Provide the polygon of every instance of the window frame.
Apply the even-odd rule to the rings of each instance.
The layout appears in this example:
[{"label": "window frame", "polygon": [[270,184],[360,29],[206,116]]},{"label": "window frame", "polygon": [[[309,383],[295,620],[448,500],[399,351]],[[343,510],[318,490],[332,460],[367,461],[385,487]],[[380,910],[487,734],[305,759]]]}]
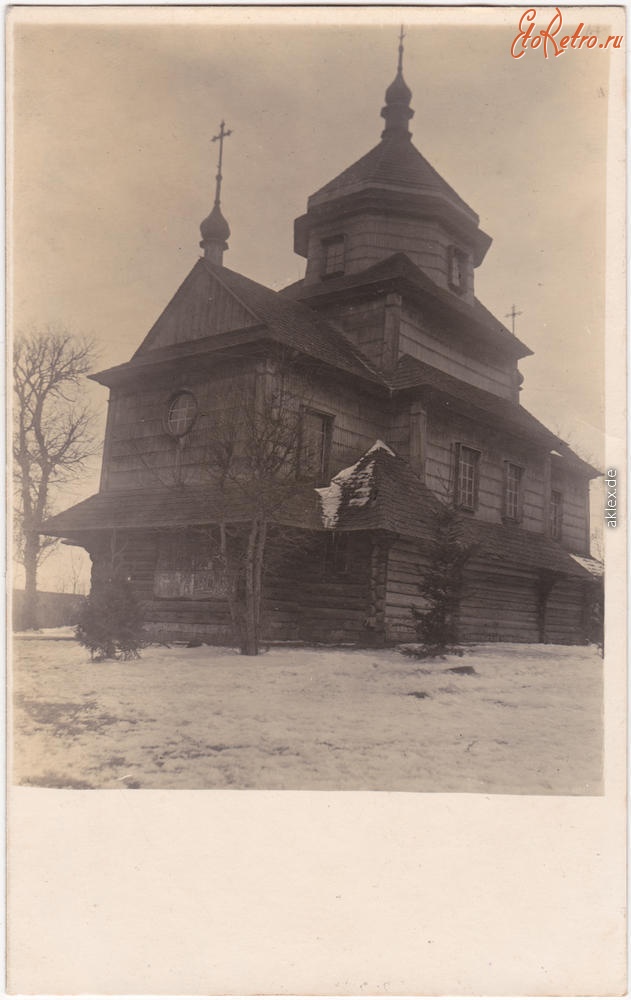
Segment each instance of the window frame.
[{"label": "window frame", "polygon": [[[334,422],[334,414],[302,404],[300,410],[299,445],[297,459],[297,474],[299,479],[309,479],[313,478],[317,485],[326,485],[329,481],[331,448]],[[319,471],[315,474],[305,468],[306,429],[305,424],[308,416],[314,416],[322,419],[323,433],[321,456]]]},{"label": "window frame", "polygon": [[[482,453],[479,449],[462,442],[457,442],[455,448],[454,503],[460,510],[474,512],[478,509],[479,501],[480,470]],[[463,455],[464,451],[475,457],[472,467],[473,473],[471,480],[471,503],[468,495],[463,498],[462,479],[461,472],[463,464]]]},{"label": "window frame", "polygon": [[[466,281],[465,268],[469,259],[468,254],[455,244],[448,247],[448,272],[447,276],[449,289],[460,294],[466,290]],[[454,270],[457,263],[458,268],[459,280],[454,282]]]},{"label": "window frame", "polygon": [[[321,244],[323,252],[321,271],[321,278],[326,279],[336,277],[345,274],[346,254],[346,236],[343,234],[337,234],[322,239]],[[331,270],[327,265],[329,250],[334,245],[341,245],[341,266]]]},{"label": "window frame", "polygon": [[[504,460],[504,469],[503,500],[502,511],[503,509],[503,519],[512,523],[518,523],[522,521],[523,513],[524,467],[510,460]],[[516,487],[514,491],[514,512],[509,509],[510,471],[516,469],[517,475]]]},{"label": "window frame", "polygon": [[[182,387],[170,395],[166,405],[163,422],[166,433],[175,440],[179,440],[185,437],[193,428],[199,416],[199,404],[196,396],[188,387]],[[194,412],[189,421],[188,418],[182,431],[175,431],[171,426],[171,419],[173,407],[177,401],[185,396],[190,398],[193,402],[194,406]]]}]

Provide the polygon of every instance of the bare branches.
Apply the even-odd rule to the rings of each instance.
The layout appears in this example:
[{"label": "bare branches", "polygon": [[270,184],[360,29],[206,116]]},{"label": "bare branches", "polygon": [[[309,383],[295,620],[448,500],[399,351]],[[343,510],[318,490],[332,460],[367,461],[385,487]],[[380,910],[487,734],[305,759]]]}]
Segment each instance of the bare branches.
[{"label": "bare branches", "polygon": [[[238,396],[231,399],[230,406],[216,415],[208,443],[208,476],[219,489],[224,511],[220,531],[222,556],[229,584],[229,604],[233,625],[240,636],[242,651],[250,655],[258,653],[261,622],[261,596],[269,530],[275,516],[288,501],[304,488],[297,476],[302,426],[302,407],[305,398],[304,385],[296,392],[300,379],[293,365],[269,359],[259,364],[254,380]],[[235,503],[247,514],[247,520],[236,533],[229,526]]]},{"label": "bare branches", "polygon": [[66,332],[49,328],[16,336],[13,352],[14,402],[13,451],[16,493],[17,533],[21,540],[17,550],[25,567],[27,593],[35,594],[37,566],[56,542],[40,538],[38,528],[49,513],[51,489],[75,479],[85,468],[88,461],[98,450],[98,442],[92,431],[93,415],[82,399],[84,378],[93,366],[95,354],[94,344],[86,338],[76,338]]}]

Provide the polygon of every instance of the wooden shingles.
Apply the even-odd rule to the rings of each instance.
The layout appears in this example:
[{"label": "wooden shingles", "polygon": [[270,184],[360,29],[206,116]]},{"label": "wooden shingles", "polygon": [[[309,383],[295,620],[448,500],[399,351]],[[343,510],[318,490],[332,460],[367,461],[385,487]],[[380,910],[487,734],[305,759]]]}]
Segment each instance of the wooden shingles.
[{"label": "wooden shingles", "polygon": [[528,356],[534,353],[516,337],[475,298],[472,303],[440,287],[403,253],[399,252],[362,271],[330,279],[321,284],[307,284],[303,281],[296,282],[284,289],[282,294],[293,299],[304,299],[317,307],[318,301],[349,294],[383,294],[387,290],[399,289],[422,302],[447,328],[451,325],[473,339],[480,339],[502,350],[516,358]]}]

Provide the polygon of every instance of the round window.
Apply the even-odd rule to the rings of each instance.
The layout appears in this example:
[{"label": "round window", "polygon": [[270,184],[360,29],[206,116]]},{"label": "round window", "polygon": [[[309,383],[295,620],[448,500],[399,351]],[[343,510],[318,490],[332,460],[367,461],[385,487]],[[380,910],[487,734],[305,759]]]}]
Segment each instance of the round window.
[{"label": "round window", "polygon": [[191,392],[187,391],[183,391],[174,396],[171,400],[168,407],[167,421],[167,428],[170,434],[176,437],[180,437],[186,434],[192,427],[197,415],[197,401]]}]

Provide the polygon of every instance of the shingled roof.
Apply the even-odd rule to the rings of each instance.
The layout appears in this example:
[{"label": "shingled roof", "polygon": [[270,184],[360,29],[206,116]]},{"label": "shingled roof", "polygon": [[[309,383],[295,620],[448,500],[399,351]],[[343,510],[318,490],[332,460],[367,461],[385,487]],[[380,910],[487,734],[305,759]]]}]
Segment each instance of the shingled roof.
[{"label": "shingled roof", "polygon": [[479,221],[477,214],[440,175],[410,141],[408,133],[384,136],[381,142],[358,160],[310,196],[307,204],[311,207],[332,199],[368,187],[405,189],[412,193],[434,196],[446,200],[466,214],[475,222]]},{"label": "shingled roof", "polygon": [[397,253],[359,272],[348,274],[317,283],[305,283],[304,279],[287,286],[281,293],[288,298],[308,300],[316,305],[319,298],[328,298],[332,295],[363,289],[381,290],[389,283],[402,283],[412,295],[422,295],[423,304],[434,310],[446,322],[457,322],[466,335],[475,337],[479,334],[502,347],[510,349],[515,358],[526,357],[534,352],[516,337],[476,298],[471,303],[439,286],[402,252]]},{"label": "shingled roof", "polygon": [[324,526],[344,530],[382,530],[414,537],[430,538],[433,530],[433,519],[440,507],[438,499],[424,484],[408,463],[401,459],[381,441],[377,441],[354,465],[342,470],[331,481],[329,486],[318,489]]},{"label": "shingled roof", "polygon": [[[341,530],[384,530],[409,538],[416,538],[427,541],[436,536],[436,518],[443,506],[435,494],[427,488],[409,465],[381,442],[377,442],[359,461],[333,478],[329,487],[319,489],[324,526]],[[515,525],[485,522],[462,514],[459,519],[463,542],[474,545],[475,557],[484,561],[489,566],[515,566],[535,570],[547,570],[585,579],[591,578],[590,572],[555,541],[543,535],[524,530]]]},{"label": "shingled roof", "polygon": [[[118,377],[130,375],[136,370],[191,353],[201,353],[230,347],[231,338],[240,343],[249,340],[271,339],[325,364],[361,378],[374,384],[383,384],[382,379],[363,355],[341,332],[312,309],[225,267],[199,259],[130,361],[92,376],[94,380],[108,384]],[[212,285],[218,281],[242,308],[240,330],[214,334],[211,321]],[[167,346],[154,347],[156,343]]]},{"label": "shingled roof", "polygon": [[[411,467],[382,442],[377,442],[355,464],[334,476],[329,486],[316,490],[308,483],[294,484],[288,494],[282,485],[271,519],[277,524],[318,531],[334,529],[342,531],[376,530],[428,541],[434,537],[441,502],[424,484]],[[224,520],[234,523],[248,523],[255,509],[254,499],[245,491],[234,488],[225,493],[213,486],[202,488],[182,485],[171,489],[122,491],[97,494],[46,521],[39,530],[44,534],[80,539],[82,534],[114,529],[142,530],[212,524]],[[511,525],[485,522],[462,515],[461,520],[463,540],[474,545],[476,558],[483,559],[489,567],[510,565],[533,569],[545,569],[584,579],[592,578],[590,572],[552,539]]]},{"label": "shingled roof", "polygon": [[[252,517],[255,506],[247,491],[236,488],[223,491],[211,485],[203,488],[182,485],[171,488],[107,492],[96,494],[44,522],[39,532],[60,537],[73,537],[86,532],[116,529],[176,528],[188,525],[205,525],[224,520],[234,523],[245,523]],[[275,523],[306,528],[320,529],[322,525],[316,493],[311,485],[294,483],[290,495],[280,486],[280,498],[274,516]]]},{"label": "shingled roof", "polygon": [[524,530],[514,525],[491,523],[462,517],[463,541],[475,546],[475,558],[483,562],[490,572],[494,566],[501,567],[512,566],[521,569],[544,570],[586,580],[592,579],[592,574],[557,542],[544,535]]}]

